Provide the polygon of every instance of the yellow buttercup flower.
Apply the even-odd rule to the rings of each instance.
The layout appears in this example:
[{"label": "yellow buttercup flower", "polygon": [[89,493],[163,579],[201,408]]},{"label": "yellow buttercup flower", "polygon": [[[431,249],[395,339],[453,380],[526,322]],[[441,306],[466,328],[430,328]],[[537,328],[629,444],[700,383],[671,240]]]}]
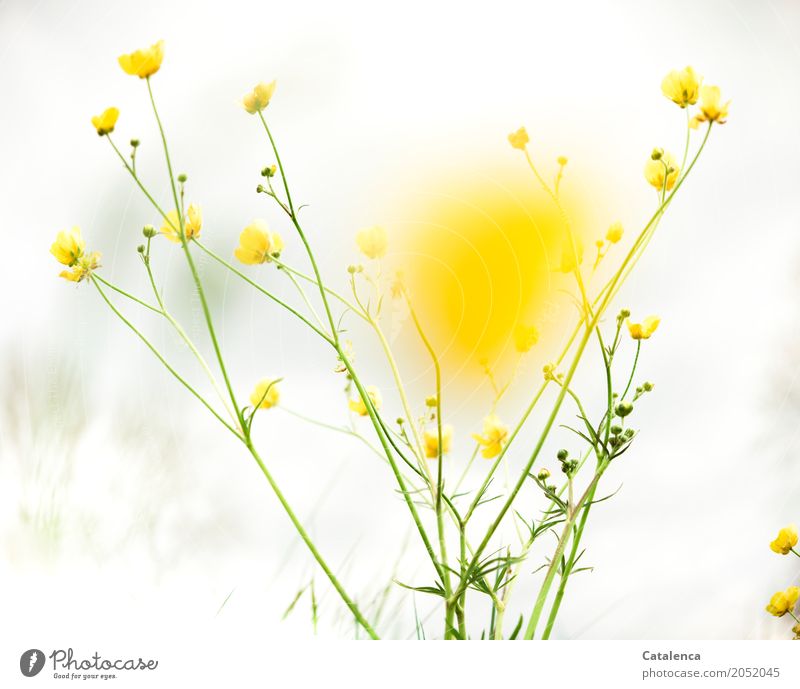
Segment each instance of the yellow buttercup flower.
[{"label": "yellow buttercup flower", "polygon": [[508,140],[512,147],[520,150],[524,150],[529,142],[529,137],[525,128],[522,127],[508,135]]},{"label": "yellow buttercup flower", "polygon": [[276,86],[276,81],[268,83],[261,82],[254,87],[252,91],[244,95],[242,99],[242,105],[247,112],[251,114],[264,110],[268,105],[274,93]]},{"label": "yellow buttercup flower", "polygon": [[800,589],[796,586],[791,586],[785,591],[775,593],[766,608],[766,611],[777,617],[783,617],[787,612],[792,612],[800,596]]},{"label": "yellow buttercup flower", "polygon": [[482,435],[474,434],[472,436],[483,448],[481,453],[484,458],[493,458],[500,454],[508,436],[508,429],[494,413],[484,418]]},{"label": "yellow buttercup flower", "polygon": [[613,244],[620,241],[624,233],[624,228],[620,222],[616,222],[609,227],[605,236],[606,240]]},{"label": "yellow buttercup flower", "polygon": [[703,86],[700,92],[701,103],[700,104],[700,112],[692,118],[690,125],[695,129],[701,121],[716,122],[723,125],[727,119],[729,110],[730,100],[721,104],[721,92],[718,86]]},{"label": "yellow buttercup flower", "polygon": [[658,190],[660,191],[664,188],[666,175],[666,190],[671,190],[674,186],[678,178],[680,171],[678,166],[672,154],[666,152],[657,160],[649,159],[646,164],[644,170],[644,175],[647,181]]},{"label": "yellow buttercup flower", "polygon": [[527,352],[539,341],[539,331],[535,326],[519,323],[514,330],[514,340],[515,348],[518,352],[523,353]]},{"label": "yellow buttercup flower", "polygon": [[71,266],[77,263],[78,259],[84,254],[85,248],[85,243],[81,235],[81,231],[79,227],[75,226],[68,230],[60,231],[57,235],[56,241],[51,245],[50,252],[58,261],[64,265]]},{"label": "yellow buttercup flower", "polygon": [[373,226],[359,231],[356,235],[356,242],[359,248],[364,255],[371,259],[376,259],[385,256],[388,246],[388,238],[386,230],[382,227],[378,226]]},{"label": "yellow buttercup flower", "polygon": [[[184,233],[187,241],[193,238],[199,237],[202,225],[202,215],[199,206],[190,203],[184,221]],[[176,210],[172,210],[167,213],[167,217],[164,222],[161,228],[161,232],[169,240],[176,243],[180,243],[180,235],[179,216]]]},{"label": "yellow buttercup flower", "polygon": [[[430,459],[438,458],[439,454],[439,447],[438,428],[432,431],[425,431],[423,434],[423,440],[425,456]],[[453,434],[453,429],[451,425],[447,425],[442,428],[442,454],[444,455],[450,452]]]},{"label": "yellow buttercup flower", "polygon": [[91,118],[91,122],[97,131],[98,135],[103,136],[113,132],[119,115],[119,110],[115,107],[109,107],[102,114]]},{"label": "yellow buttercup flower", "polygon": [[160,40],[148,48],[136,51],[132,53],[119,56],[118,61],[122,69],[128,74],[144,78],[150,77],[159,70],[163,60],[164,50],[164,41]]},{"label": "yellow buttercup flower", "polygon": [[661,85],[662,91],[664,95],[682,108],[693,105],[697,102],[699,92],[702,81],[702,77],[697,74],[691,66],[687,66],[684,70],[671,70],[664,78]]},{"label": "yellow buttercup flower", "polygon": [[[349,400],[348,402],[350,410],[361,416],[367,416],[368,414],[367,406],[359,396],[358,398]],[[382,403],[382,398],[378,389],[373,386],[367,386],[365,389],[369,398],[370,398],[375,409],[380,410]]]},{"label": "yellow buttercup flower", "polygon": [[73,266],[68,270],[62,270],[59,276],[69,281],[76,282],[80,282],[89,276],[95,270],[100,267],[100,260],[101,256],[100,252],[94,252],[90,254],[81,256]]},{"label": "yellow buttercup flower", "polygon": [[253,392],[250,397],[251,404],[255,407],[263,409],[268,409],[275,406],[279,403],[280,395],[280,391],[276,380],[271,378],[265,378],[258,382]]},{"label": "yellow buttercup flower", "polygon": [[265,221],[257,218],[240,233],[239,245],[234,252],[235,257],[244,264],[253,265],[269,262],[273,256],[278,256],[284,247],[283,241],[280,235],[269,230]]},{"label": "yellow buttercup flower", "polygon": [[781,529],[780,530],[776,539],[770,543],[770,547],[773,552],[784,555],[788,554],[798,544],[798,534],[797,527],[793,524]]},{"label": "yellow buttercup flower", "polygon": [[631,337],[635,340],[649,339],[656,330],[660,322],[660,318],[656,316],[648,316],[640,323],[632,323],[628,321],[628,326]]}]

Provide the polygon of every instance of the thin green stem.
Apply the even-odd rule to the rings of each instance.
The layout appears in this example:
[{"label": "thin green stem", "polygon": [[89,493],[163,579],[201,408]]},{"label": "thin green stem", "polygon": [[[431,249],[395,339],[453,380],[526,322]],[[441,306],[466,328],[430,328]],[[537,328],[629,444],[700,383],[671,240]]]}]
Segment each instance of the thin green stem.
[{"label": "thin green stem", "polygon": [[179,236],[184,253],[194,281],[211,341],[223,379],[232,403],[234,411],[243,425],[241,414],[232,385],[230,381],[213,324],[209,306],[201,280],[190,251],[184,228],[184,217],[182,213],[171,162],[167,141],[162,123],[155,102],[149,76],[146,80],[150,101],[162,141],[169,179],[179,223]]},{"label": "thin green stem", "polygon": [[351,599],[312,541],[302,524],[297,517],[250,440],[248,437],[245,442],[248,449],[258,465],[295,528],[315,559],[356,619],[373,640],[379,640],[378,636],[368,621],[364,618],[355,602]]},{"label": "thin green stem", "polygon": [[97,273],[93,273],[93,277],[98,280],[109,288],[138,304],[160,315],[162,314],[159,308],[153,306],[136,297],[103,278]]},{"label": "thin green stem", "polygon": [[195,397],[209,410],[220,423],[238,438],[243,439],[238,431],[228,424],[206,400],[169,364],[163,356],[149,340],[127,319],[122,314],[113,304],[100,286],[97,276],[92,275],[91,279],[104,301],[118,318],[135,333],[172,375]]},{"label": "thin green stem", "polygon": [[203,251],[212,258],[274,302],[278,304],[303,322],[329,344],[333,345],[332,339],[304,316],[272,293],[261,286],[236,268],[230,263],[208,248],[197,239],[195,237],[192,241]]},{"label": "thin green stem", "polygon": [[630,375],[624,391],[619,399],[624,400],[627,394],[630,389],[634,377],[638,362],[641,348],[641,339],[637,340],[637,345],[636,352]]}]

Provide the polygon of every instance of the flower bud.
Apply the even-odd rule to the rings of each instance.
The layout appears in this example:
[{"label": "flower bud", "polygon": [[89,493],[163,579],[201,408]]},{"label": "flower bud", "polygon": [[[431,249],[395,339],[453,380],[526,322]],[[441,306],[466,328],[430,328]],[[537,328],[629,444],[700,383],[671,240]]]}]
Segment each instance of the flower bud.
[{"label": "flower bud", "polygon": [[557,161],[558,165],[562,167],[567,165],[568,161],[568,159],[564,156],[558,156]]},{"label": "flower bud", "polygon": [[565,449],[560,449],[557,454],[558,461],[562,461],[562,462],[568,458],[568,451]]},{"label": "flower bud", "polygon": [[141,245],[137,246],[137,252],[141,254],[143,254],[145,251],[145,247],[144,245]]},{"label": "flower bud", "polygon": [[425,405],[428,407],[436,407],[437,405],[437,397],[435,396],[428,396],[425,400]]},{"label": "flower bud", "polygon": [[147,238],[151,238],[157,235],[157,231],[153,225],[148,224],[144,226],[142,231],[144,236]]},{"label": "flower bud", "polygon": [[626,309],[622,309],[620,312],[619,316],[622,320],[623,319],[630,317],[630,310]]},{"label": "flower bud", "polygon": [[397,425],[403,426],[402,425],[404,424],[404,420],[402,417],[398,417],[396,420]]},{"label": "flower bud", "polygon": [[654,148],[651,153],[651,159],[655,161],[659,160],[663,157],[664,153],[664,150],[660,148]]},{"label": "flower bud", "polygon": [[626,429],[624,433],[624,437],[627,439],[631,439],[633,436],[635,432],[633,429],[629,428],[627,429]]},{"label": "flower bud", "polygon": [[648,381],[644,382],[642,388],[643,386],[644,391],[649,392],[653,390],[654,386],[655,385],[651,382]]},{"label": "flower bud", "polygon": [[131,147],[136,148],[140,145],[140,141],[137,139],[131,139],[130,142]]},{"label": "flower bud", "polygon": [[614,435],[619,435],[623,430],[621,426],[617,425],[612,425],[610,428],[610,433]]},{"label": "flower bud", "polygon": [[182,184],[186,183],[186,182],[188,178],[186,174],[184,173],[180,173],[177,178],[178,182]]},{"label": "flower bud", "polygon": [[352,275],[356,273],[356,266],[352,265],[348,265],[347,268],[347,272]]},{"label": "flower bud", "polygon": [[622,418],[627,416],[632,413],[633,409],[633,405],[631,402],[627,402],[623,401],[616,405],[615,410],[616,415]]},{"label": "flower bud", "polygon": [[259,184],[256,189],[257,194],[258,193],[262,193],[265,191],[265,187],[263,185]]},{"label": "flower bud", "polygon": [[546,481],[550,476],[550,473],[548,469],[544,468],[542,468],[538,473],[537,478],[542,482]]}]

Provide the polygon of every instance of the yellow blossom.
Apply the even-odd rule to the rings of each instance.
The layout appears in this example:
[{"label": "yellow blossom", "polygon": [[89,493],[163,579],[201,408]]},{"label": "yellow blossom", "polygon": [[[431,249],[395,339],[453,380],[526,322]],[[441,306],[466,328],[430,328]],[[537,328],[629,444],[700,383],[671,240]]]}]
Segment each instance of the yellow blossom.
[{"label": "yellow blossom", "polygon": [[797,527],[793,524],[781,529],[780,530],[776,539],[770,543],[771,550],[776,553],[786,555],[798,544],[798,534]]},{"label": "yellow blossom", "polygon": [[514,328],[514,340],[515,348],[518,352],[523,353],[527,352],[539,341],[539,330],[534,326],[521,323]]},{"label": "yellow blossom", "polygon": [[635,340],[649,339],[656,330],[660,322],[660,318],[654,315],[647,317],[640,323],[627,322],[630,334],[631,337]]},{"label": "yellow blossom", "polygon": [[620,241],[624,233],[624,228],[620,222],[616,222],[608,228],[605,238],[611,243],[616,243]]},{"label": "yellow blossom", "polygon": [[672,154],[665,152],[658,160],[648,159],[644,169],[644,174],[647,181],[658,190],[661,191],[664,187],[666,174],[666,190],[671,190],[674,186],[678,178],[680,171],[678,166]]},{"label": "yellow blossom", "polygon": [[59,276],[69,281],[76,282],[80,282],[86,278],[95,270],[100,267],[100,261],[101,255],[98,251],[90,254],[81,256],[73,266],[68,270],[62,270]]},{"label": "yellow blossom", "polygon": [[356,235],[356,242],[361,252],[370,259],[376,259],[385,256],[388,246],[388,238],[386,230],[382,227],[378,226],[373,226],[359,231]]},{"label": "yellow blossom", "polygon": [[268,409],[275,406],[279,403],[280,395],[280,391],[276,380],[271,378],[265,378],[258,382],[253,392],[250,397],[251,404],[255,407],[263,409]]},{"label": "yellow blossom", "polygon": [[[202,225],[202,215],[199,206],[190,203],[184,221],[184,231],[187,241],[193,238],[199,237]],[[173,242],[180,243],[180,237],[179,217],[177,211],[172,210],[167,213],[167,217],[164,222],[161,228],[161,233],[168,239]]]},{"label": "yellow blossom", "polygon": [[[368,414],[367,406],[359,396],[358,398],[349,400],[348,404],[351,411],[361,416],[367,416]],[[367,394],[376,410],[380,410],[382,403],[382,398],[378,389],[373,386],[367,386],[366,389]]]},{"label": "yellow blossom", "polygon": [[482,435],[474,434],[472,436],[483,448],[481,453],[484,458],[493,458],[500,454],[508,436],[508,429],[494,413],[484,418]]},{"label": "yellow blossom", "polygon": [[662,91],[664,95],[682,108],[695,104],[698,98],[698,94],[702,81],[702,77],[697,74],[691,66],[687,66],[684,70],[671,70],[664,78],[661,85]]},{"label": "yellow blossom", "polygon": [[800,596],[800,588],[796,586],[792,586],[783,592],[778,592],[774,594],[765,610],[776,617],[782,617],[788,612],[792,612]]},{"label": "yellow blossom", "polygon": [[276,81],[268,83],[261,82],[254,87],[252,91],[244,95],[242,99],[242,105],[247,112],[251,114],[262,111],[267,107],[274,93],[276,86]]},{"label": "yellow blossom", "polygon": [[100,136],[106,135],[113,132],[119,115],[119,110],[115,107],[109,107],[102,114],[91,118],[91,122]]},{"label": "yellow blossom", "polygon": [[[425,456],[430,459],[438,458],[439,454],[439,447],[438,428],[430,432],[426,430],[423,434],[423,439]],[[453,429],[451,425],[447,425],[442,428],[442,454],[444,455],[450,452],[453,434]]]},{"label": "yellow blossom", "polygon": [[126,73],[132,75],[142,78],[146,78],[156,73],[160,68],[163,59],[164,51],[164,42],[161,40],[148,48],[136,51],[129,54],[121,55],[118,59],[119,64]]},{"label": "yellow blossom", "polygon": [[508,135],[509,142],[514,149],[524,150],[529,142],[529,137],[525,128],[522,127]]},{"label": "yellow blossom", "polygon": [[718,86],[703,86],[700,91],[700,112],[692,118],[690,125],[695,129],[700,122],[716,122],[723,125],[727,120],[730,102],[721,103],[721,92]]},{"label": "yellow blossom", "polygon": [[265,221],[257,218],[240,233],[239,245],[235,250],[234,254],[239,261],[245,264],[254,265],[270,261],[273,256],[279,255],[284,246],[283,241],[280,235],[269,230]]},{"label": "yellow blossom", "polygon": [[68,230],[60,231],[57,235],[56,241],[51,245],[50,252],[62,265],[73,266],[83,254],[85,249],[85,243],[81,235],[81,231],[79,227],[75,226]]}]

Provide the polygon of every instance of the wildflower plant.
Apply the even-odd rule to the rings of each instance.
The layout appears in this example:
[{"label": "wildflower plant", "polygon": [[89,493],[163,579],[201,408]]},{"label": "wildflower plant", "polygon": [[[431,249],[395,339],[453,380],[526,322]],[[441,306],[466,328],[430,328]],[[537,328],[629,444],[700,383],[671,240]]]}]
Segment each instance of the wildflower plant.
[{"label": "wildflower plant", "polygon": [[[304,225],[266,112],[276,92],[276,82],[260,83],[240,100],[243,108],[261,128],[274,158],[262,171],[257,193],[266,196],[300,240],[308,270],[295,267],[299,257],[285,258],[282,234],[256,218],[231,243],[231,261],[204,245],[201,205],[185,202],[188,176],[175,173],[166,134],[156,103],[152,80],[161,67],[165,48],[162,41],[118,59],[124,72],[142,79],[159,133],[170,193],[170,205],[165,208],[135,167],[141,141],[133,139],[127,156],[112,138],[120,112],[110,107],[91,122],[152,207],[154,224],[144,225],[138,252],[152,292],[149,297],[133,294],[102,276],[99,253],[88,253],[79,228],[60,232],[50,251],[66,269],[60,275],[73,282],[91,282],[105,305],[136,335],[169,372],[253,458],[304,543],[359,627],[371,638],[379,639],[378,611],[362,608],[336,575],[294,511],[253,440],[254,421],[280,403],[282,381],[279,374],[253,381],[249,390],[236,390],[216,331],[215,320],[195,258],[201,252],[315,334],[335,358],[334,375],[344,376],[347,398],[341,405],[362,425],[346,430],[370,445],[387,465],[429,565],[421,581],[393,583],[440,602],[442,638],[549,639],[572,577],[583,570],[583,540],[592,508],[606,499],[599,494],[602,478],[626,456],[637,437],[636,410],[654,388],[651,382],[636,383],[641,350],[659,326],[658,316],[634,317],[626,308],[609,317],[612,304],[704,150],[712,130],[727,119],[729,103],[722,103],[719,88],[706,86],[692,68],[670,73],[661,84],[665,96],[686,111],[686,140],[681,160],[657,147],[647,158],[644,179],[656,190],[655,207],[624,253],[620,248],[625,231],[618,221],[598,232],[596,257],[584,263],[584,247],[559,196],[568,160],[559,156],[554,183],[547,182],[530,152],[531,140],[524,127],[507,136],[559,214],[563,227],[563,252],[559,269],[574,279],[575,321],[566,345],[553,355],[527,405],[512,419],[501,419],[497,407],[515,379],[499,384],[488,359],[481,362],[495,394],[481,427],[470,429],[473,451],[467,459],[453,456],[455,430],[448,420],[440,360],[414,307],[414,298],[400,274],[387,281],[382,262],[389,247],[389,234],[380,226],[367,227],[354,236],[366,264],[347,267],[348,295],[329,288]],[[151,269],[156,255],[170,247],[163,240],[179,245],[198,297],[214,360],[209,363],[167,306]],[[432,363],[431,396],[414,406],[380,319],[386,299],[399,299]],[[180,373],[121,308],[123,298],[132,309],[141,309],[167,321],[202,367],[216,396],[207,395]],[[359,318],[377,340],[396,387],[390,400],[363,378],[342,324],[345,317]],[[596,379],[605,399],[600,409],[587,409],[573,381],[589,346],[597,346],[603,364]],[[244,271],[252,265],[264,265],[291,283],[303,305],[295,307]],[[535,599],[515,603],[522,613],[511,622],[506,619],[518,577],[537,576],[540,585]],[[520,359],[540,343],[539,326],[520,322],[509,336]],[[533,412],[544,404],[548,390],[554,393],[536,442],[527,447],[519,433]],[[582,451],[559,450],[543,467],[545,442],[559,431],[578,439]],[[512,471],[506,457],[511,447],[520,446],[526,458],[501,490],[495,480],[500,469]],[[531,574],[528,561],[537,545],[543,549],[543,574]],[[480,483],[469,489],[464,485],[478,455]],[[615,261],[606,283],[597,286],[599,264]],[[501,526],[513,523],[519,541],[504,542]],[[790,613],[788,593],[772,606]],[[474,616],[487,607],[475,605],[476,597],[486,598],[489,616]],[[704,128],[693,148],[693,133],[703,123]],[[357,430],[368,422],[372,439]],[[574,409],[567,420],[564,406]]]}]

